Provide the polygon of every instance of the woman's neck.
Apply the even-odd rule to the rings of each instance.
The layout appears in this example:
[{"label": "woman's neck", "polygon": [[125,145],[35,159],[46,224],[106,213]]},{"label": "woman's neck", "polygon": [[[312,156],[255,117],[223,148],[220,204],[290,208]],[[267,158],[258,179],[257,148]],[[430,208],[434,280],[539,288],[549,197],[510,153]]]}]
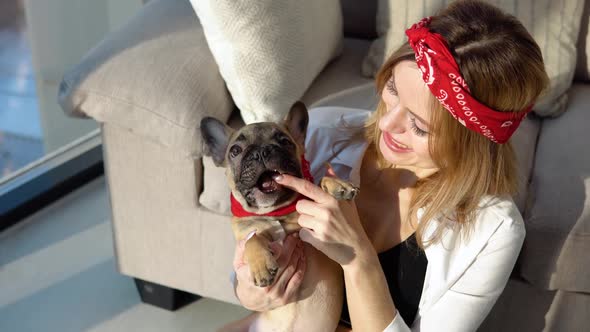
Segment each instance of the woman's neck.
[{"label": "woman's neck", "polygon": [[361,189],[360,194],[357,198],[357,208],[365,229],[376,249],[380,252],[402,242],[415,232],[415,226],[407,220],[410,204],[417,182],[419,178],[411,171],[401,168],[385,168],[379,167],[377,152],[371,145],[364,154],[360,174]]}]

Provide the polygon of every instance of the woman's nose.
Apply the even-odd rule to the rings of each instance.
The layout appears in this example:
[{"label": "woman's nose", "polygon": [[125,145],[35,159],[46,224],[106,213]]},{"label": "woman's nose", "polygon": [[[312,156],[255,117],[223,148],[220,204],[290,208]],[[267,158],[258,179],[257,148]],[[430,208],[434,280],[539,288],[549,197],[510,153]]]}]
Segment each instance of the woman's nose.
[{"label": "woman's nose", "polygon": [[404,118],[404,113],[399,105],[397,106],[383,115],[379,122],[380,130],[392,133],[402,133],[407,129],[403,120]]}]

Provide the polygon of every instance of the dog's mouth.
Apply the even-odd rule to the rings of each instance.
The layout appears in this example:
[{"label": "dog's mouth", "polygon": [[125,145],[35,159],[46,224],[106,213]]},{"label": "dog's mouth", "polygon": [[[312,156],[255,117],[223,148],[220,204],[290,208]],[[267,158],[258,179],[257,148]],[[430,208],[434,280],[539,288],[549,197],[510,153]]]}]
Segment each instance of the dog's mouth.
[{"label": "dog's mouth", "polygon": [[278,177],[281,173],[276,170],[269,170],[264,172],[260,175],[258,180],[256,186],[260,191],[266,194],[270,194],[280,190],[282,186],[277,183],[274,179],[277,175]]}]

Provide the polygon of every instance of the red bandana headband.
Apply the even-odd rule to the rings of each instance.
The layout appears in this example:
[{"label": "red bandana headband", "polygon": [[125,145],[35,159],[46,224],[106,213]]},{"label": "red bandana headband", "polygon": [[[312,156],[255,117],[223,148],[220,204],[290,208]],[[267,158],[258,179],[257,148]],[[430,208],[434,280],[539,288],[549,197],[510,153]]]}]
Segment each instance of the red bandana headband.
[{"label": "red bandana headband", "polygon": [[494,110],[481,103],[471,96],[469,88],[460,73],[459,68],[444,39],[440,34],[430,32],[428,26],[431,21],[431,17],[426,17],[405,31],[410,45],[415,53],[416,61],[422,73],[422,78],[438,101],[450,112],[452,116],[464,126],[473,131],[480,133],[492,141],[501,144],[507,142],[527,113],[531,111],[532,105],[522,112],[502,112]]},{"label": "red bandana headband", "polygon": [[[236,200],[232,193],[230,196],[231,204],[231,211],[233,216],[237,217],[260,216],[284,216],[296,211],[296,202],[306,197],[299,195],[293,202],[288,205],[264,214],[258,214],[246,211],[237,199]],[[303,177],[307,180],[313,183],[314,181],[310,171],[310,165],[303,154],[301,157],[301,164]]]}]

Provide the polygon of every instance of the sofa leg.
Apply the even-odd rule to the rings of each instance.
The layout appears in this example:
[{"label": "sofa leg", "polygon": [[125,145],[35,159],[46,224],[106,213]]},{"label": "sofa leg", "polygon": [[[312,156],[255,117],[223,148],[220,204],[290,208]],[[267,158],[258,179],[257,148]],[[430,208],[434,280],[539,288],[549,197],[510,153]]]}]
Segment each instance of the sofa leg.
[{"label": "sofa leg", "polygon": [[193,294],[154,283],[135,278],[134,279],[135,283],[142,301],[143,302],[167,310],[174,311],[201,298],[199,295]]}]

